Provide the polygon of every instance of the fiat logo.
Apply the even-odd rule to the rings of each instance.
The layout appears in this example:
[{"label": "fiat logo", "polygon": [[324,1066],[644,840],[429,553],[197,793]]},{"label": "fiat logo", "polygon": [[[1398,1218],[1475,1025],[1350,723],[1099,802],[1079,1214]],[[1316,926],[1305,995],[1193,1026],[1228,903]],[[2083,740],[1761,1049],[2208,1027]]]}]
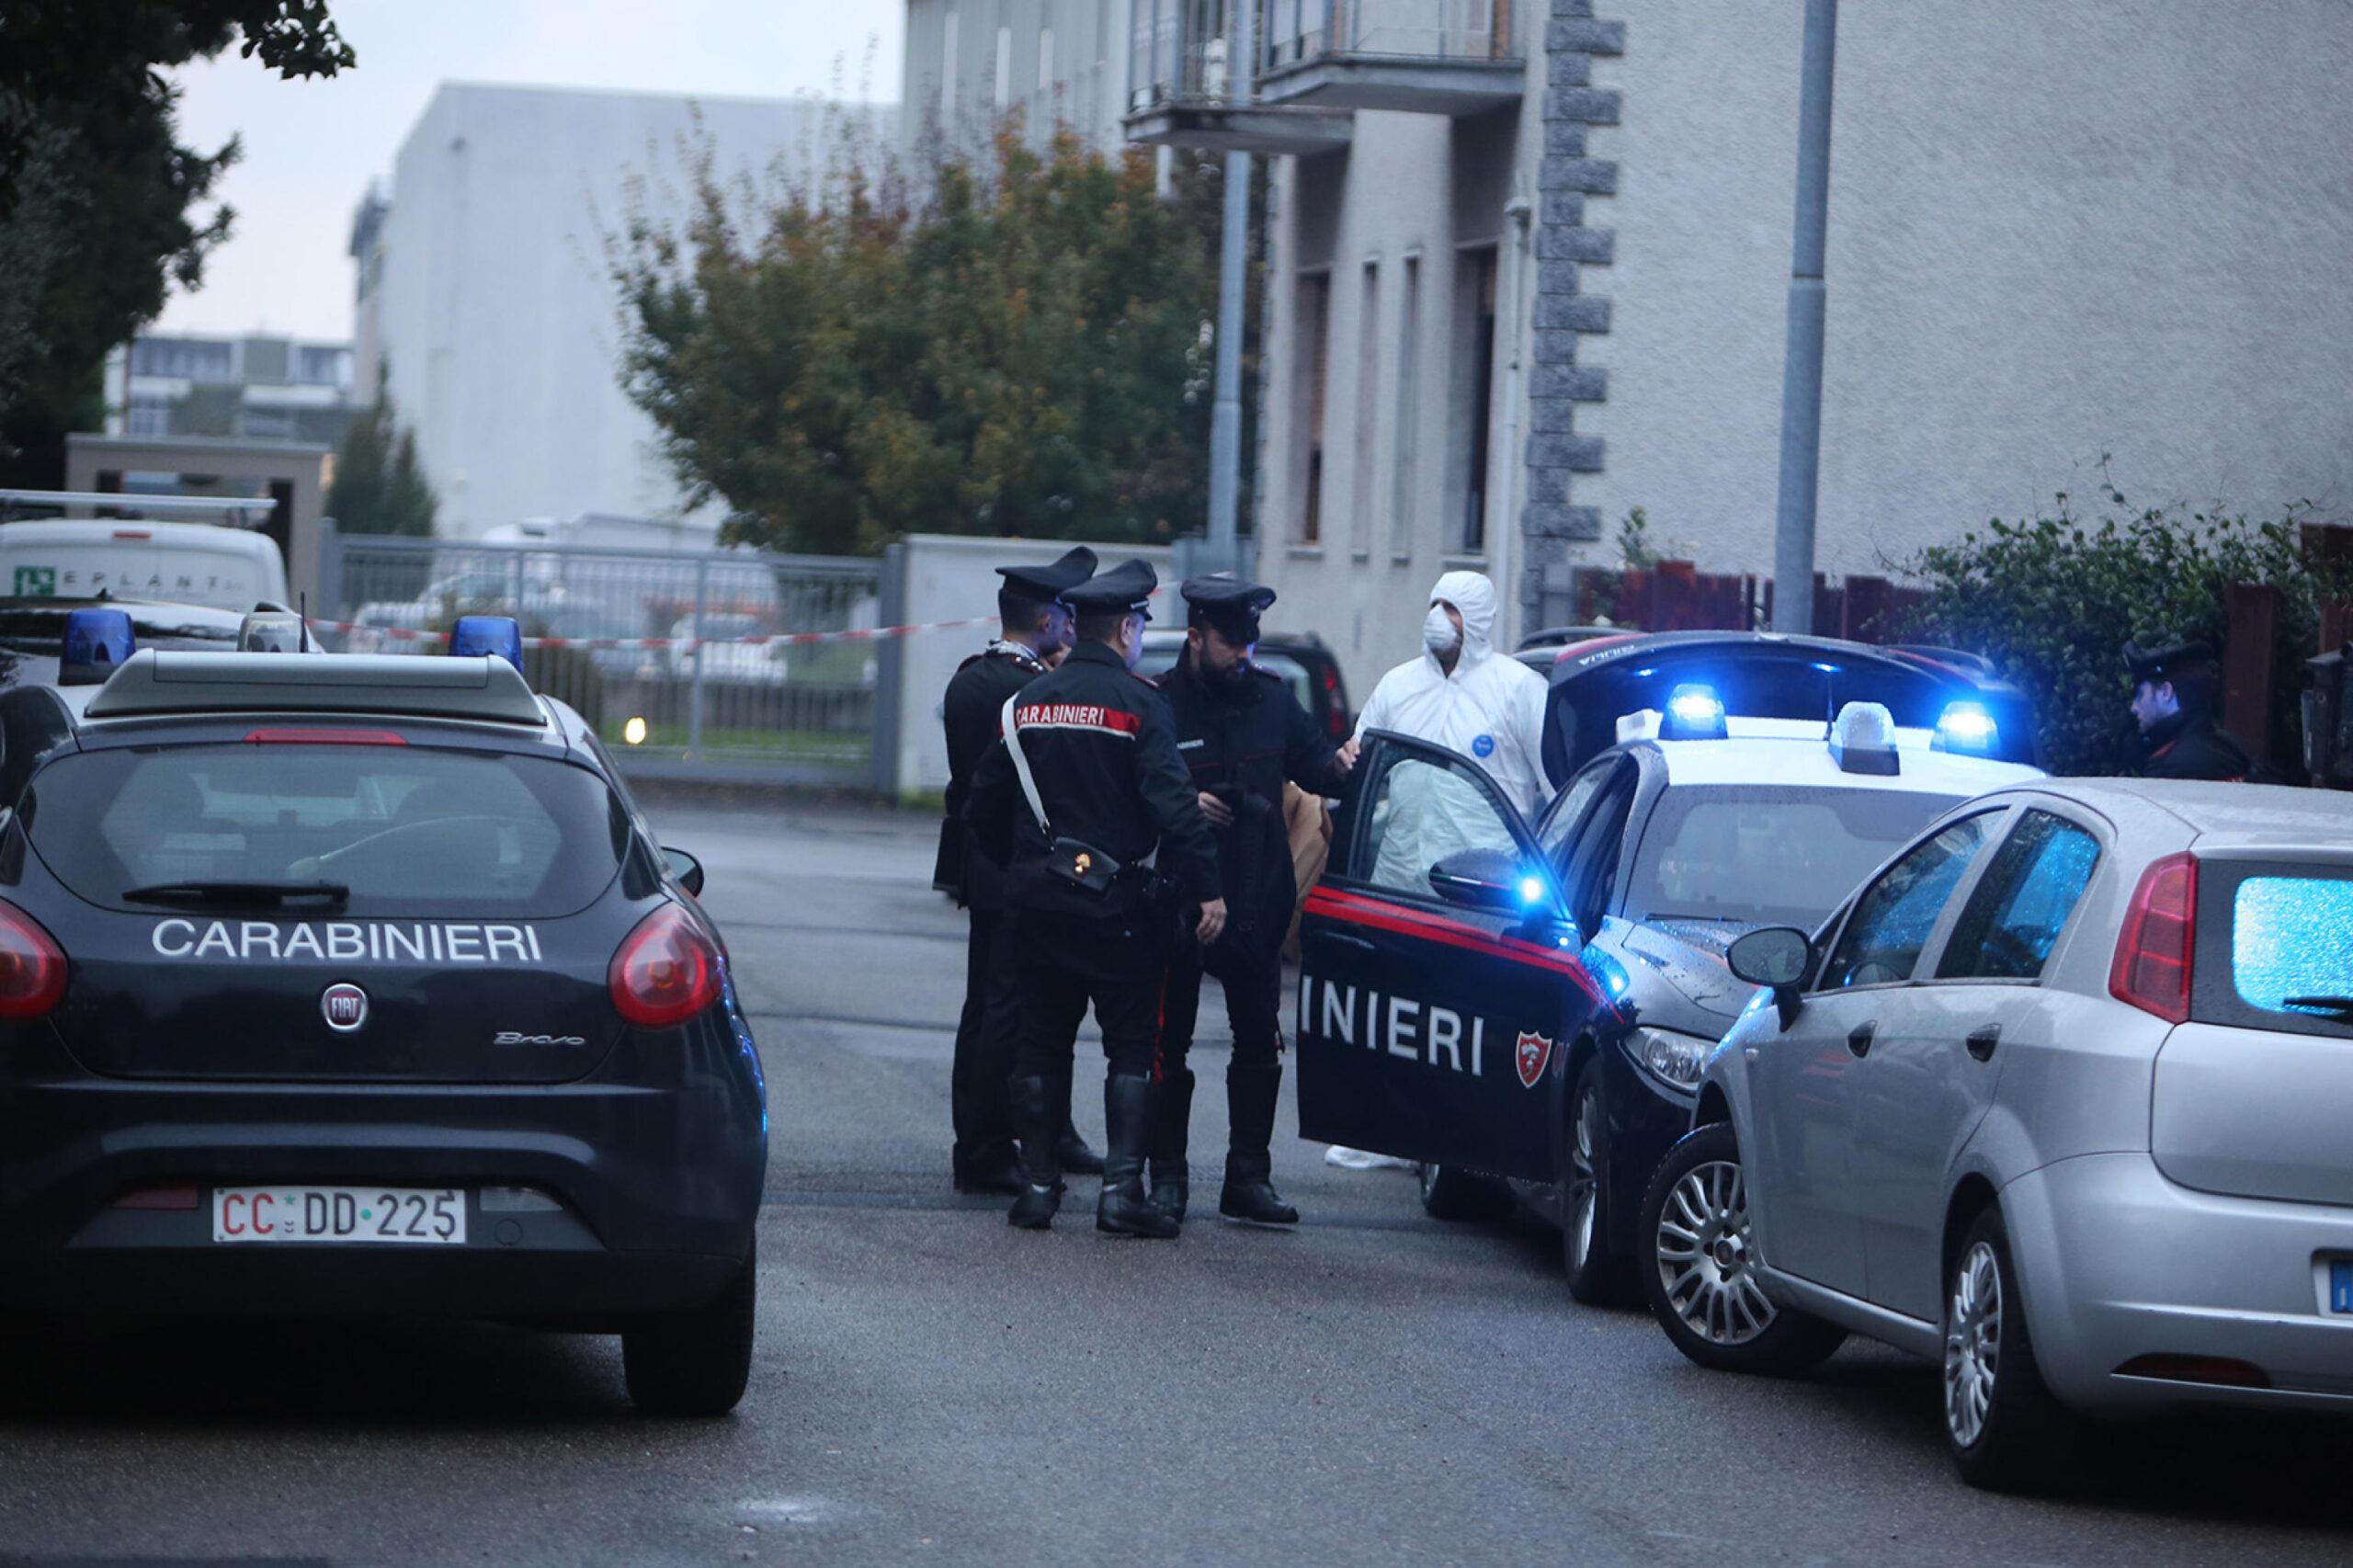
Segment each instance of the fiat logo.
[{"label": "fiat logo", "polygon": [[323,994],[321,1004],[323,1015],[329,1027],[338,1032],[352,1032],[362,1027],[368,1017],[369,1003],[366,993],[356,984],[342,983],[328,987]]}]

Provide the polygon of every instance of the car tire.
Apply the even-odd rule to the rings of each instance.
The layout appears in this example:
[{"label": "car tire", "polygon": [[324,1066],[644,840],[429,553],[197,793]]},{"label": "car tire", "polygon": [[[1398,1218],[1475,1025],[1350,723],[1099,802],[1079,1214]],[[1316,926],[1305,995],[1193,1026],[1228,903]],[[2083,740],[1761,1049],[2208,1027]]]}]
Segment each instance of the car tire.
[{"label": "car tire", "polygon": [[1631,1260],[1613,1248],[1612,1210],[1615,1201],[1608,1177],[1609,1155],[1607,1107],[1600,1058],[1589,1055],[1573,1085],[1563,1137],[1561,1189],[1561,1223],[1564,1273],[1570,1296],[1580,1303],[1597,1306],[1632,1305],[1641,1298]]},{"label": "car tire", "polygon": [[738,1403],[747,1385],[755,1340],[756,1292],[756,1248],[721,1295],[704,1306],[655,1315],[631,1325],[622,1334],[625,1379],[631,1401],[642,1415],[671,1416],[713,1416],[726,1414]]},{"label": "car tire", "polygon": [[1638,1270],[1650,1308],[1669,1338],[1688,1359],[1711,1369],[1765,1375],[1785,1375],[1807,1369],[1826,1358],[1845,1340],[1845,1330],[1768,1301],[1754,1272],[1745,1173],[1733,1127],[1721,1121],[1697,1129],[1672,1148],[1649,1184],[1639,1218],[1643,1254]]},{"label": "car tire", "polygon": [[1989,1207],[1972,1222],[1947,1272],[1942,1391],[1946,1434],[1959,1473],[1970,1485],[1992,1491],[2018,1491],[2052,1475],[2074,1430],[2075,1418],[2052,1393],[2040,1372],[2028,1329],[2023,1301],[2000,1210]]},{"label": "car tire", "polygon": [[1493,1221],[1510,1214],[1514,1201],[1508,1187],[1495,1178],[1478,1176],[1457,1167],[1423,1164],[1415,1165],[1423,1207],[1429,1217],[1447,1221]]}]

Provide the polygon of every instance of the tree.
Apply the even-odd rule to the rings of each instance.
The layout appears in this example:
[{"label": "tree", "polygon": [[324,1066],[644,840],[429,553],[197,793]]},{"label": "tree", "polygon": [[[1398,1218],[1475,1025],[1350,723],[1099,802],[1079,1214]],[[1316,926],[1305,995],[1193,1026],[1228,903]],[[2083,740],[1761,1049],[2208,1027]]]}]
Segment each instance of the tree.
[{"label": "tree", "polygon": [[197,287],[207,254],[228,234],[233,215],[224,207],[201,222],[191,216],[239,153],[235,141],[209,154],[177,144],[175,113],[177,94],[162,71],[218,53],[242,33],[244,52],[288,77],[332,74],[355,63],[321,0],[13,0],[0,14],[0,475],[12,484],[55,485],[62,478],[65,434],[97,427],[103,414],[101,376],[105,355],[161,311],[169,283]]},{"label": "tree", "polygon": [[[2316,651],[2319,606],[2344,599],[2353,585],[2343,568],[2309,555],[2300,536],[2309,508],[2298,506],[2278,521],[2163,506],[2135,511],[2105,478],[2100,497],[2112,511],[2096,522],[2075,516],[2063,493],[2052,515],[2012,523],[1995,519],[1953,544],[1929,548],[1907,565],[1925,584],[1928,597],[1906,616],[1906,638],[1982,653],[2033,699],[2041,760],[2055,774],[2109,774],[2121,767],[2132,685],[2120,653],[2126,640],[2200,641],[2221,649],[2230,634],[2224,591],[2233,584],[2268,585],[2280,590],[2281,611],[2272,650],[2274,690],[2293,693],[2302,679],[2301,662]],[[2241,737],[2278,756],[2296,756],[2299,721],[2293,702],[2281,702],[2270,735]]]},{"label": "tree", "polygon": [[434,534],[438,503],[416,459],[413,433],[400,428],[388,391],[381,392],[373,406],[350,425],[337,453],[334,480],[325,497],[325,510],[344,534],[391,535],[426,538]]},{"label": "tree", "polygon": [[637,213],[611,248],[626,335],[623,384],[654,421],[690,506],[722,497],[733,510],[727,539],[800,551],[872,553],[911,530],[1157,540],[1199,527],[1205,494],[1191,430],[1206,430],[1206,326],[1214,306],[1212,276],[1186,214],[1157,199],[1147,157],[1103,158],[1062,129],[1040,153],[1008,122],[981,157],[944,156],[918,178],[855,140],[822,188],[790,188],[753,200],[718,177],[708,141],[698,153],[688,219],[675,229]]}]

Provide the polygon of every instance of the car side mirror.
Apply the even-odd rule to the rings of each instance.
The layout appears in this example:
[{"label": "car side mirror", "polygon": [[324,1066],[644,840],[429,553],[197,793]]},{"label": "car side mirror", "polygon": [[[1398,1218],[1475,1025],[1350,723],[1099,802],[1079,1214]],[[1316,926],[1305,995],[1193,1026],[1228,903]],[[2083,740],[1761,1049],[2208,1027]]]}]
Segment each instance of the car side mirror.
[{"label": "car side mirror", "polygon": [[1449,903],[1469,908],[1512,915],[1525,914],[1543,897],[1543,882],[1524,871],[1515,852],[1487,847],[1459,850],[1440,859],[1428,870],[1428,881],[1435,892]]},{"label": "car side mirror", "polygon": [[662,853],[667,868],[689,895],[699,898],[703,890],[705,878],[703,867],[697,858],[683,850],[664,846]]},{"label": "car side mirror", "polygon": [[1794,927],[1767,927],[1747,933],[1730,945],[1725,960],[1734,976],[1749,983],[1770,988],[1785,1030],[1792,1024],[1801,1005],[1799,991],[1813,963],[1813,949],[1807,934]]}]

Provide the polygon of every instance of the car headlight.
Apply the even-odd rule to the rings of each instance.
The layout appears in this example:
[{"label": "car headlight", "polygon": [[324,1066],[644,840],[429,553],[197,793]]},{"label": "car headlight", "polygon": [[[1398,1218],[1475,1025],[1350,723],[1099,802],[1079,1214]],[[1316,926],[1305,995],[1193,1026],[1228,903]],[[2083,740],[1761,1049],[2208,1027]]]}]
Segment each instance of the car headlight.
[{"label": "car headlight", "polygon": [[1696,1087],[1717,1042],[1703,1038],[1652,1028],[1636,1028],[1627,1039],[1627,1051],[1635,1062],[1654,1077],[1672,1087],[1687,1091]]}]

